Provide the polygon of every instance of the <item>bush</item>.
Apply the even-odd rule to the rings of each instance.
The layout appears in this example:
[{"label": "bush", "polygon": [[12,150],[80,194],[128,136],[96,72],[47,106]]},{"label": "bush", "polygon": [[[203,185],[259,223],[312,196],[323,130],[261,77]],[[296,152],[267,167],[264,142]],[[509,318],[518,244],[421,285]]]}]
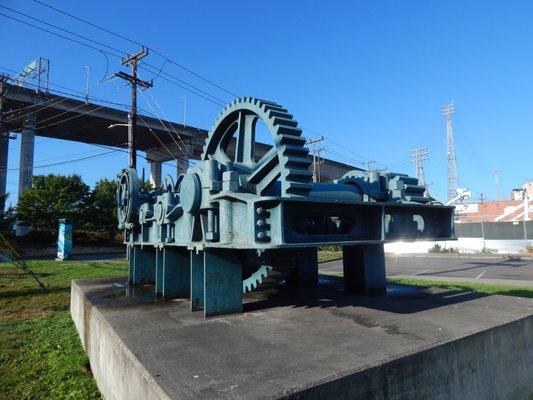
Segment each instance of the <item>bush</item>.
[{"label": "bush", "polygon": [[452,253],[456,254],[458,253],[458,249],[453,248],[449,248],[443,247],[438,244],[435,244],[435,245],[427,251],[430,253]]}]

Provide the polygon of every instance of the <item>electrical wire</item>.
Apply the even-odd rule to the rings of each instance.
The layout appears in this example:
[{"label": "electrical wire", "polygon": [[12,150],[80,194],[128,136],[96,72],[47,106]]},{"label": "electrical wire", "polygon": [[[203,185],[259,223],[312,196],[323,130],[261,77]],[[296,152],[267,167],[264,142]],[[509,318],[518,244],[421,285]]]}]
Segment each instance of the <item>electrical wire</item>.
[{"label": "electrical wire", "polygon": [[38,22],[45,25],[77,37],[83,40],[85,40],[119,53],[118,57],[122,57],[122,54],[127,55],[127,53],[123,51],[95,40],[66,29],[60,27],[56,25],[52,24],[40,19],[21,12],[0,4],[0,7],[8,10],[12,12]]},{"label": "electrical wire", "polygon": [[[67,164],[75,162],[77,162],[94,158],[105,156],[115,152],[114,150],[106,152],[105,152],[90,156],[75,159],[66,161],[48,164],[33,166],[33,169],[45,168],[48,167]],[[0,169],[1,172],[10,171],[17,171],[22,169],[20,168],[7,168],[5,169]]]},{"label": "electrical wire", "polygon": [[[147,103],[160,122],[165,128],[174,141],[179,150],[182,150],[181,147],[174,138],[172,134],[158,114],[144,95],[144,91],[140,91],[141,94],[146,103]],[[186,152],[189,157],[191,156],[190,151],[185,143],[174,127],[174,125],[169,121],[170,126],[178,139],[179,139],[184,147]],[[162,108],[157,101],[148,87],[146,90],[162,114],[166,114]]]},{"label": "electrical wire", "polygon": [[[141,46],[149,47],[137,41],[100,26],[84,19],[76,16],[60,9],[43,2],[39,0],[32,0],[41,5],[49,8],[55,11],[86,24],[122,39],[134,44]],[[160,52],[152,48],[149,49],[154,53],[158,55],[166,61],[170,63],[175,65],[181,69],[204,81],[221,90],[235,97],[239,97],[238,95],[230,91],[197,73],[188,68],[181,64],[171,59]],[[163,70],[164,64],[160,69]]]},{"label": "electrical wire", "polygon": [[149,130],[152,134],[161,144],[166,150],[170,156],[172,158],[179,164],[177,157],[176,158],[164,143],[159,137],[146,122],[142,116],[140,115],[138,115],[138,116],[148,128]]}]

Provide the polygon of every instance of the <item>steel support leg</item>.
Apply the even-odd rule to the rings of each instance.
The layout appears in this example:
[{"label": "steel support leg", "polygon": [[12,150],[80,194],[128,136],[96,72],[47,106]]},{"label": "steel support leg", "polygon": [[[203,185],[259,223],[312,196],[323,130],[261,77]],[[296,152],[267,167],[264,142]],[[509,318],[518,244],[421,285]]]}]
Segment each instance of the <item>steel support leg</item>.
[{"label": "steel support leg", "polygon": [[344,281],[345,291],[350,293],[365,294],[382,293],[386,291],[385,257],[383,244],[371,244],[367,245],[343,246],[343,259]]},{"label": "steel support leg", "polygon": [[190,286],[191,308],[192,311],[199,310],[203,308],[204,302],[204,254],[202,251],[196,252],[194,250],[190,252],[190,275],[191,279]]},{"label": "steel support leg", "polygon": [[164,248],[162,252],[163,256],[162,267],[162,293],[164,298],[188,298],[190,294],[191,273],[190,262],[190,253],[187,249],[168,248]]},{"label": "steel support leg", "polygon": [[232,251],[215,249],[209,249],[204,252],[204,278],[205,282],[204,291],[204,314],[206,317],[210,316],[242,312],[242,262]]},{"label": "steel support leg", "polygon": [[318,255],[317,248],[300,249],[298,251],[298,255],[297,268],[295,268],[287,279],[290,284],[303,285],[314,285],[318,283]]},{"label": "steel support leg", "polygon": [[156,269],[155,290],[156,295],[162,295],[164,283],[163,282],[164,260],[164,250],[156,248],[155,251],[155,255],[156,261],[155,265]]},{"label": "steel support leg", "polygon": [[130,254],[130,267],[129,284],[148,283],[155,282],[156,278],[156,254],[154,249],[145,247],[141,249],[139,246],[134,246]]}]

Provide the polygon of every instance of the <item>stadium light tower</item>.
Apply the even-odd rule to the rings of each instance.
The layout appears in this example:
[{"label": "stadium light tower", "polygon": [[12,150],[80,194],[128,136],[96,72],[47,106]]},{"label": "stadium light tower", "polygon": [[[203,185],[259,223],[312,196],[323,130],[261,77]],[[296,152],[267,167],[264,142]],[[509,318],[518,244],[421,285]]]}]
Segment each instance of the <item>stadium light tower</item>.
[{"label": "stadium light tower", "polygon": [[452,116],[455,109],[453,101],[442,107],[441,111],[446,120],[447,148],[447,181],[448,200],[453,199],[456,195],[459,184],[459,181],[457,169],[456,156],[454,138],[452,123]]},{"label": "stadium light tower", "polygon": [[427,187],[425,179],[424,169],[423,162],[427,160],[428,154],[428,148],[418,148],[410,150],[411,161],[415,162],[416,172],[416,176],[418,180],[418,184],[422,186],[426,187],[426,194],[427,192]]}]

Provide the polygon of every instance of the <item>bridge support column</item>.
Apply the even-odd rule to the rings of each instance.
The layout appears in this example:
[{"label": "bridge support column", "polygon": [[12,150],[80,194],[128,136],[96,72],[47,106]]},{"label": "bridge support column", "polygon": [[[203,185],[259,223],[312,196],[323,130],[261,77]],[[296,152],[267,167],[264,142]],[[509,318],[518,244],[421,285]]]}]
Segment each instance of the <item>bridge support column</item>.
[{"label": "bridge support column", "polygon": [[[34,154],[35,138],[36,118],[35,114],[31,114],[25,122],[23,130],[21,134],[21,141],[19,171],[19,180],[18,197],[20,198],[22,194],[27,188],[31,186],[33,171]],[[18,221],[16,231],[17,236],[22,236],[28,233],[28,226],[21,221]]]},{"label": "bridge support column", "polygon": [[151,184],[154,188],[160,185],[162,176],[162,165],[161,161],[151,161],[150,164],[150,182]]},{"label": "bridge support column", "polygon": [[8,163],[9,141],[9,132],[5,132],[2,128],[0,122],[0,212],[4,211],[5,207],[5,200],[4,196],[6,195],[7,187],[7,169]]},{"label": "bridge support column", "polygon": [[186,172],[189,167],[189,160],[186,155],[180,155],[179,157],[178,155],[177,166],[177,174],[178,176],[181,174],[186,173]]},{"label": "bridge support column", "polygon": [[5,201],[7,178],[7,169],[9,145],[9,132],[7,132],[5,128],[3,119],[4,103],[5,96],[7,95],[5,87],[5,83],[7,79],[4,75],[0,75],[0,212],[3,212],[5,208]]},{"label": "bridge support column", "polygon": [[36,123],[34,114],[25,121],[24,129],[21,134],[20,162],[19,179],[19,188],[18,193],[19,197],[31,184],[33,173],[34,152],[35,138],[35,127]]}]

